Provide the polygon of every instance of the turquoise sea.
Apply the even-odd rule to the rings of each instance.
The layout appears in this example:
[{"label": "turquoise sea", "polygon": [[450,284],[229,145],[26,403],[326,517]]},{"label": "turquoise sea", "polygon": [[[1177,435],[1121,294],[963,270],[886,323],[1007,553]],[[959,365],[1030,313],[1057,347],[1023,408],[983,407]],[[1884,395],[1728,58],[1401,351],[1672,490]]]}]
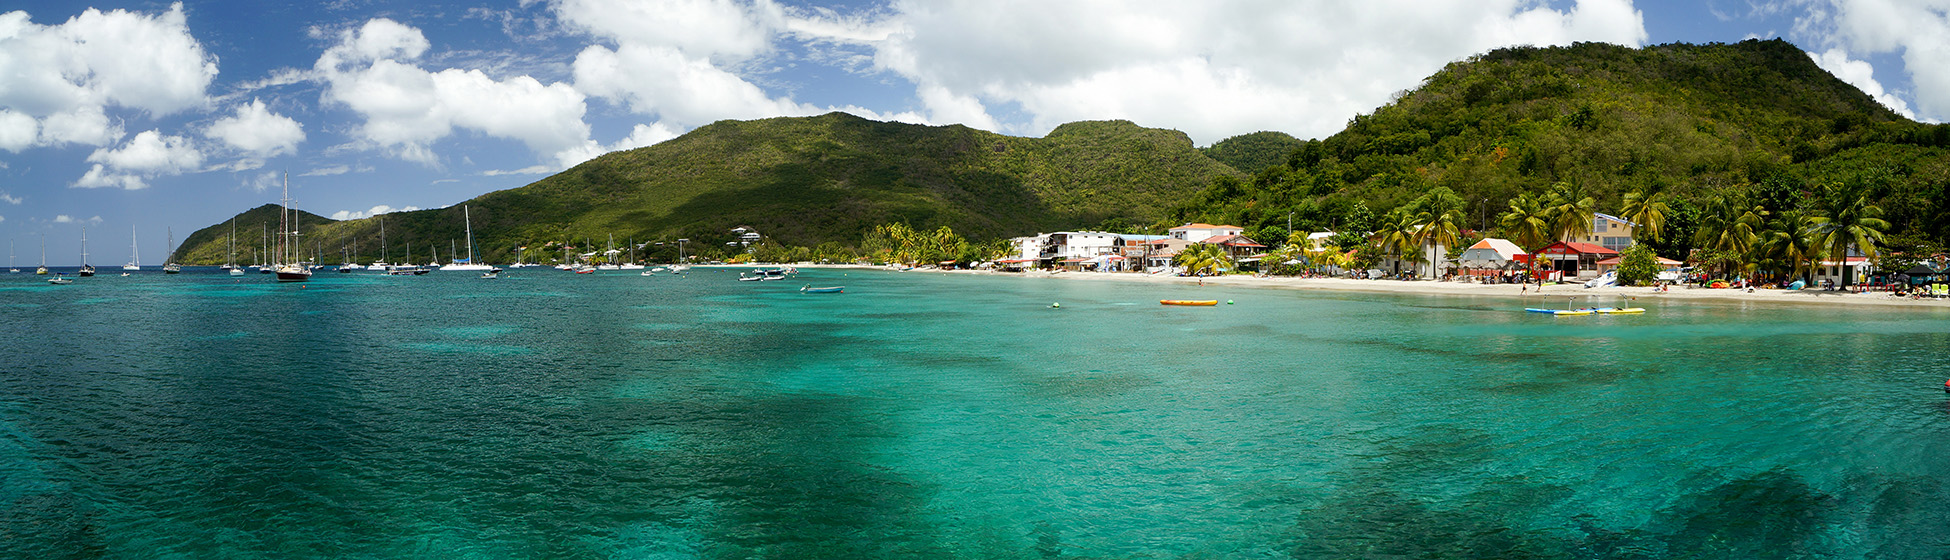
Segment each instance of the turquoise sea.
[{"label": "turquoise sea", "polygon": [[[1554,317],[1522,313],[1517,298],[1420,297],[852,270],[808,270],[791,282],[735,282],[738,269],[699,269],[685,277],[522,269],[488,281],[466,272],[402,278],[325,272],[303,286],[214,273],[107,275],[54,287],[29,274],[0,276],[0,558],[1941,558],[1950,552],[1950,312],[1644,301],[1645,316]],[[1157,299],[1232,299],[1216,308],[1160,307]],[[844,294],[798,294],[803,284],[847,286]]]}]

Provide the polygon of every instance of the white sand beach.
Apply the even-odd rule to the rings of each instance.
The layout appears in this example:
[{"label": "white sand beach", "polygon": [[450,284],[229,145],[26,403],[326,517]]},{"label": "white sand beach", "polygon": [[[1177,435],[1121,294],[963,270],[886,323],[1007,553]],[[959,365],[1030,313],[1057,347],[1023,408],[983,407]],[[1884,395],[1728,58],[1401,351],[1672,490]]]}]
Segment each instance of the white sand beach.
[{"label": "white sand beach", "polygon": [[[1576,306],[1630,306],[1619,304],[1637,300],[1713,300],[1770,304],[1855,305],[1930,308],[1950,308],[1950,300],[1897,298],[1886,292],[1850,293],[1815,289],[1796,291],[1756,288],[1751,291],[1674,286],[1664,293],[1649,287],[1614,287],[1586,288],[1579,284],[1534,285],[1494,284],[1423,280],[1363,280],[1334,278],[1258,277],[1244,274],[1203,278],[1205,285],[1305,290],[1506,297],[1525,301],[1528,306],[1563,306],[1574,297]],[[984,271],[916,269],[907,274],[970,274],[1021,278],[1027,281],[1050,281],[1065,280],[1147,282],[1200,285],[1200,278],[1129,273],[1067,272],[1054,274],[1043,272],[1016,273]],[[851,265],[797,265],[803,268],[835,267],[885,269]]]}]

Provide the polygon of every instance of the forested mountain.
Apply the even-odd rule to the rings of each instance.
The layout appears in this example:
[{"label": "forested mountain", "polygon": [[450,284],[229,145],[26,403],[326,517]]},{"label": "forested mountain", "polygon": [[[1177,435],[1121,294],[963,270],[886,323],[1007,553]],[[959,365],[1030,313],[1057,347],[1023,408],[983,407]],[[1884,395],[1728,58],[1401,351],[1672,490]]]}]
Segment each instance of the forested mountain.
[{"label": "forested mountain", "polygon": [[1750,40],[1736,44],[1668,44],[1635,49],[1605,44],[1500,49],[1450,65],[1373,113],[1355,116],[1345,130],[1324,140],[1304,142],[1282,166],[1260,170],[1248,181],[1225,179],[1174,210],[1166,222],[1193,220],[1233,223],[1267,233],[1282,231],[1291,214],[1296,229],[1372,230],[1381,217],[1437,189],[1459,202],[1467,228],[1493,228],[1514,197],[1542,197],[1555,186],[1583,192],[1600,212],[1621,214],[1626,193],[1661,194],[1672,207],[1660,252],[1683,258],[1709,207],[1764,208],[1769,215],[1802,207],[1826,186],[1858,186],[1891,222],[1890,233],[1944,240],[1950,229],[1945,189],[1950,187],[1950,127],[1910,122],[1815,65],[1807,54],[1787,42]]},{"label": "forested mountain", "polygon": [[[681,237],[719,246],[736,226],[750,226],[785,245],[856,244],[877,224],[903,223],[919,231],[945,226],[973,240],[1091,227],[1156,231],[1188,221],[1238,224],[1263,242],[1281,242],[1290,219],[1296,230],[1374,231],[1392,211],[1444,206],[1463,229],[1492,230],[1514,202],[1590,198],[1590,210],[1623,215],[1627,194],[1669,205],[1659,252],[1677,258],[1690,254],[1697,233],[1748,219],[1744,236],[1757,237],[1777,218],[1813,212],[1821,192],[1859,193],[1882,211],[1891,240],[1932,249],[1950,235],[1950,126],[1910,122],[1815,65],[1807,54],[1787,42],[1750,40],[1735,44],[1659,45],[1636,49],[1604,44],[1501,49],[1454,63],[1327,139],[1302,141],[1274,131],[1241,135],[1200,150],[1183,134],[1120,121],[1067,123],[1042,138],[1011,137],[958,126],[933,127],[870,121],[847,115],[718,122],[656,146],[608,154],[524,187],[490,193],[468,201],[482,255],[494,262],[512,261],[512,247],[562,241],[668,241]],[[463,237],[461,203],[449,208],[385,215],[393,256],[407,243],[446,249]],[[353,245],[361,262],[378,257],[378,218],[306,226],[306,241],[328,256]],[[223,224],[191,235],[179,260],[190,264],[223,262]],[[263,219],[240,218],[244,232]]]},{"label": "forested mountain", "polygon": [[[425,262],[429,246],[445,254],[464,241],[463,204],[470,210],[479,253],[492,262],[510,262],[513,247],[560,241],[603,246],[612,234],[618,244],[692,238],[694,251],[732,240],[731,228],[748,226],[781,243],[806,247],[827,242],[855,245],[876,225],[902,222],[922,231],[944,226],[973,239],[989,239],[1110,222],[1149,224],[1218,177],[1245,175],[1202,154],[1182,132],[1143,128],[1126,121],[1065,123],[1042,138],[1010,137],[957,125],[937,127],[870,121],[840,112],[816,117],[717,122],[655,146],[608,154],[523,187],[490,193],[447,208],[383,215],[392,260],[400,260],[406,243],[413,243],[416,262]],[[304,240],[336,263],[342,247],[356,247],[357,261],[368,262],[380,256],[379,218],[304,226]],[[186,239],[180,260],[186,263],[222,263],[226,226],[219,223]],[[239,218],[238,227],[254,231],[261,216]]]}]

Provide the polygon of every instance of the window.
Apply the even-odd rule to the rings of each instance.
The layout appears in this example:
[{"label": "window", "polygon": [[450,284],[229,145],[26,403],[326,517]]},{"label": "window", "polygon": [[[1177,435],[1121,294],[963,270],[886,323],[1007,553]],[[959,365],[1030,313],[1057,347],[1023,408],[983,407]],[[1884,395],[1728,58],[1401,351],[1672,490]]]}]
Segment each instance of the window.
[{"label": "window", "polygon": [[1602,218],[1594,218],[1593,232],[1600,233],[1606,232],[1607,221]]}]

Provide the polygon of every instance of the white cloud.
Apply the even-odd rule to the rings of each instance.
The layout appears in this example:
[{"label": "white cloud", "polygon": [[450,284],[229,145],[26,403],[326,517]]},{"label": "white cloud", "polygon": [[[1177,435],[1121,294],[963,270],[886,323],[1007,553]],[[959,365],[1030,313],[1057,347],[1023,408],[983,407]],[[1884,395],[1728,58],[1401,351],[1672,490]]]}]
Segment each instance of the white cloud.
[{"label": "white cloud", "polygon": [[182,137],[161,135],[156,129],[140,133],[121,147],[113,150],[103,148],[95,150],[86,160],[95,164],[74,186],[87,188],[114,187],[135,190],[147,187],[146,179],[161,175],[175,175],[195,170],[202,165],[203,154]]},{"label": "white cloud", "polygon": [[23,203],[24,199],[11,195],[5,191],[0,191],[0,202],[4,202],[13,205],[19,205]]},{"label": "white cloud", "polygon": [[23,113],[0,109],[0,150],[4,150],[17,153],[33,145],[39,133],[39,124],[34,117]]},{"label": "white cloud", "polygon": [[1046,2],[1038,0],[896,1],[887,20],[872,25],[892,27],[885,39],[870,39],[877,67],[911,80],[930,120],[986,127],[998,107],[1019,105],[1029,122],[997,123],[1006,131],[1035,134],[1073,120],[1125,118],[1148,125],[1182,129],[1202,143],[1270,127],[1304,136],[1324,136],[1338,131],[1350,116],[1386,103],[1393,92],[1411,87],[1449,62],[1505,45],[1562,45],[1575,41],[1602,41],[1637,46],[1647,38],[1642,18],[1628,0],[1581,0],[1566,11],[1524,0],[1382,0],[1356,3],[1312,0],[1268,4],[1241,2],[1186,3],[1164,0]]},{"label": "white cloud", "polygon": [[528,148],[558,166],[588,143],[589,127],[582,119],[586,108],[583,94],[564,82],[545,85],[526,75],[499,81],[478,70],[448,69],[432,72],[414,64],[431,46],[418,29],[386,19],[373,19],[359,28],[341,33],[338,44],[324,52],[313,69],[327,84],[324,100],[350,108],[365,120],[357,132],[367,144],[388,150],[395,157],[428,165],[439,164],[431,145],[460,129],[523,142]]},{"label": "white cloud", "polygon": [[221,118],[204,130],[205,137],[220,141],[233,148],[258,157],[268,157],[296,152],[296,145],[305,138],[302,125],[293,119],[270,112],[261,101],[254,99],[249,103],[239,105],[232,116]]},{"label": "white cloud", "polygon": [[[563,168],[570,167],[610,152],[633,149],[653,145],[680,136],[671,127],[661,122],[648,125],[638,124],[634,126],[631,135],[611,145],[603,146],[593,141],[588,142],[579,150],[566,151],[561,154]],[[545,166],[532,166],[527,168],[508,171],[500,170],[492,170],[482,173],[489,176],[520,174],[538,174],[547,173],[558,169]]]},{"label": "white cloud", "polygon": [[1809,53],[1817,65],[1844,81],[1854,86],[1895,112],[1911,119],[1917,118],[1904,100],[1885,91],[1882,85],[1874,78],[1872,65],[1866,61],[1852,60],[1845,51],[1835,47],[1819,54]]},{"label": "white cloud", "polygon": [[[1950,118],[1950,3],[1943,0],[1796,0],[1806,11],[1796,20],[1796,33],[1831,48],[1821,56],[1839,55],[1845,58],[1866,59],[1871,55],[1901,51],[1901,58],[1914,87],[1911,93],[1917,115],[1926,119],[1941,121]],[[1891,93],[1877,96],[1879,100],[1896,97]],[[1863,85],[1845,77],[1851,84]],[[1855,67],[1852,72],[1865,73]]]},{"label": "white cloud", "polygon": [[103,220],[99,215],[88,218],[77,218],[65,214],[58,215],[51,221],[54,223],[74,223],[88,225],[100,224]]},{"label": "white cloud", "polygon": [[328,217],[334,220],[341,220],[362,219],[387,213],[413,211],[419,210],[419,208],[411,206],[397,209],[386,205],[377,205],[365,211],[355,211],[341,210],[334,213]]},{"label": "white cloud", "polygon": [[[343,164],[314,169],[298,175],[302,177],[326,176],[341,175],[354,171],[351,166]],[[367,170],[362,168],[361,171]]]},{"label": "white cloud", "polygon": [[[1642,17],[1629,0],[1581,0],[1562,10],[1534,0],[1379,0],[1351,4],[1336,0],[1183,2],[1175,0],[895,0],[891,5],[846,13],[781,6],[770,0],[557,0],[551,7],[565,27],[596,39],[574,61],[575,84],[586,95],[616,103],[680,131],[721,119],[806,115],[830,110],[769,93],[743,74],[801,62],[774,52],[779,41],[797,41],[811,51],[810,60],[827,61],[848,71],[892,74],[911,83],[920,110],[883,114],[853,107],[840,109],[864,116],[927,124],[954,123],[1009,133],[1040,134],[1065,121],[1118,118],[1184,130],[1202,143],[1269,128],[1311,137],[1336,133],[1352,115],[1371,110],[1451,62],[1498,47],[1600,41],[1636,46],[1647,39]],[[872,53],[870,66],[854,61],[861,49]]]},{"label": "white cloud", "polygon": [[[120,10],[105,12],[91,8],[59,25],[47,26],[31,23],[28,12],[18,11],[0,14],[0,76],[0,109],[40,120],[35,145],[58,145],[72,143],[100,146],[111,144],[124,133],[106,117],[108,107],[128,108],[159,116],[202,106],[206,101],[205,91],[217,73],[217,63],[190,34],[182,4],[176,3],[163,13],[149,14]],[[28,128],[15,116],[0,119],[0,149],[16,149]]]}]

